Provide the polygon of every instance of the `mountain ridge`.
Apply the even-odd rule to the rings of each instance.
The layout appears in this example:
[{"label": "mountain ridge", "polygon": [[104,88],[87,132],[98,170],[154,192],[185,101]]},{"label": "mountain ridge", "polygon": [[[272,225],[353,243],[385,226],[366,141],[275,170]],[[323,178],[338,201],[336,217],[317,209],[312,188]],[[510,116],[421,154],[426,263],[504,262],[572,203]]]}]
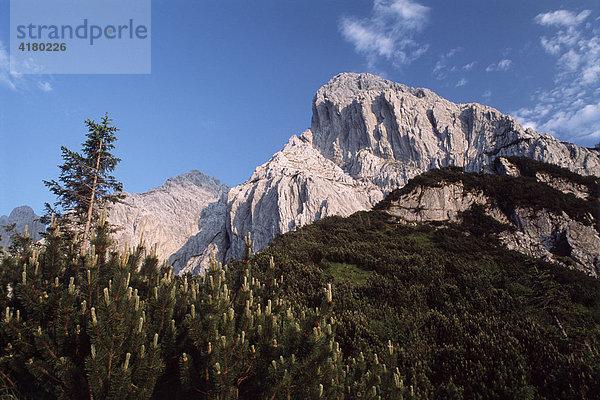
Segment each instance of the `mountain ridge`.
[{"label": "mountain ridge", "polygon": [[[206,267],[209,257],[204,250],[210,247],[220,261],[241,257],[246,233],[251,232],[258,251],[278,233],[283,233],[329,215],[349,215],[350,211],[368,210],[392,190],[403,186],[412,178],[432,168],[459,166],[470,172],[493,173],[496,158],[517,155],[558,165],[583,175],[600,174],[600,158],[597,151],[561,142],[549,135],[543,135],[522,127],[515,119],[492,108],[475,103],[455,104],[427,89],[411,88],[368,74],[343,73],[333,78],[317,92],[313,100],[313,115],[310,128],[298,136],[292,136],[286,145],[267,162],[256,169],[248,181],[233,188],[228,194],[227,203],[220,206],[225,212],[227,220],[221,227],[224,240],[219,244],[195,240],[184,246],[183,252],[202,256],[186,260],[184,256],[173,260],[175,270],[200,272]],[[296,171],[295,180],[289,178],[291,171]],[[341,192],[347,201],[337,201]]]},{"label": "mountain ridge", "polygon": [[475,103],[455,104],[424,88],[413,88],[369,74],[343,73],[334,77],[317,91],[312,102],[311,127],[298,135],[292,135],[286,144],[266,162],[255,169],[247,181],[232,188],[195,170],[169,179],[162,185],[140,194],[128,193],[123,204],[114,205],[108,220],[121,228],[116,235],[117,244],[122,248],[139,243],[143,233],[147,244],[157,243],[157,254],[171,263],[178,272],[200,273],[207,267],[212,253],[220,261],[242,257],[245,235],[251,233],[257,252],[278,235],[331,215],[347,216],[357,211],[370,209],[394,189],[401,188],[412,178],[431,169],[456,166],[468,172],[497,173],[497,160],[519,156],[559,166],[581,175],[600,175],[600,152],[560,141],[551,136],[523,128],[515,119],[493,108]]},{"label": "mountain ridge", "polygon": [[117,227],[114,237],[119,247],[123,249],[137,244],[143,239],[150,245],[156,244],[156,251],[160,258],[167,258],[185,244],[186,240],[198,232],[197,222],[203,210],[211,203],[216,201],[229,190],[229,186],[220,183],[218,179],[208,176],[197,170],[192,170],[183,174],[167,179],[163,185],[151,189],[143,193],[127,193],[122,203],[115,204],[110,210],[108,221]]}]

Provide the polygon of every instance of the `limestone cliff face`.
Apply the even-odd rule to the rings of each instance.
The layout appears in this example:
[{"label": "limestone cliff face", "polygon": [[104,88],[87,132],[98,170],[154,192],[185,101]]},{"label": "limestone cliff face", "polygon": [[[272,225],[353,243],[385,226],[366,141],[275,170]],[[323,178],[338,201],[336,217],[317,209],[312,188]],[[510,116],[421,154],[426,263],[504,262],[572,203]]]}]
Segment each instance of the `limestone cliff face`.
[{"label": "limestone cliff face", "polygon": [[[494,172],[495,160],[500,156],[518,155],[561,166],[583,175],[600,175],[600,152],[561,142],[548,135],[543,135],[522,127],[512,118],[492,108],[477,104],[455,104],[426,89],[414,89],[368,74],[348,74],[339,74],[318,91],[313,101],[312,127],[298,137],[292,136],[288,143],[266,163],[258,167],[248,181],[231,189],[227,194],[216,188],[209,194],[195,195],[195,189],[180,191],[168,196],[169,200],[157,203],[132,196],[128,212],[116,210],[113,223],[123,223],[126,233],[122,239],[136,240],[141,227],[154,235],[146,243],[158,242],[160,254],[169,257],[177,271],[201,272],[206,266],[211,252],[221,261],[242,256],[245,234],[251,232],[256,252],[261,249],[275,236],[329,215],[347,215],[355,211],[369,209],[393,189],[401,187],[411,178],[430,169],[448,166],[459,166],[474,172]],[[141,207],[142,212],[133,211]]]},{"label": "limestone cliff face", "polygon": [[111,208],[108,218],[109,222],[120,228],[114,236],[120,248],[136,246],[140,241],[143,235],[145,243],[150,246],[156,244],[158,256],[165,259],[169,257],[185,244],[188,239],[199,231],[198,222],[203,210],[210,204],[216,201],[229,190],[228,186],[220,184],[218,180],[207,176],[195,169],[184,174],[169,179],[162,185],[140,194],[134,193],[126,193],[126,197],[123,202],[115,205]]},{"label": "limestone cliff face", "polygon": [[512,118],[492,108],[478,104],[456,104],[444,99],[427,89],[414,89],[368,74],[342,74],[335,77],[318,91],[313,102],[312,132],[314,146],[326,157],[333,161],[355,178],[372,181],[386,191],[404,185],[408,179],[430,169],[448,166],[458,166],[472,172],[489,172],[496,157],[517,155],[560,166],[583,175],[600,174],[600,158],[597,151],[562,142],[549,135],[541,135],[530,129],[525,129]]},{"label": "limestone cliff face", "polygon": [[600,277],[600,234],[593,227],[574,220],[564,213],[558,214],[531,209],[517,208],[512,216],[511,221],[518,229],[512,232],[504,232],[501,236],[502,243],[508,248],[536,257],[556,262],[581,270],[594,277]]},{"label": "limestone cliff face", "polygon": [[278,233],[283,233],[330,215],[349,215],[358,210],[369,209],[384,197],[379,187],[367,182],[360,182],[348,175],[337,165],[325,157],[311,145],[311,131],[306,131],[299,137],[293,136],[280,152],[276,153],[268,162],[258,167],[248,181],[231,189],[226,197],[203,212],[199,222],[202,230],[194,237],[170,260],[177,271],[200,272],[207,266],[211,251],[220,260],[227,260],[231,257],[239,258],[245,249],[244,236],[251,231],[255,250],[263,249]]},{"label": "limestone cliff face", "polygon": [[227,193],[223,193],[221,197],[216,201],[207,205],[202,211],[197,223],[198,229],[197,233],[187,239],[183,245],[173,254],[169,258],[169,262],[174,268],[176,272],[181,273],[190,272],[195,273],[199,273],[203,271],[205,267],[209,265],[212,253],[222,262],[225,258],[225,254],[230,245],[230,235],[227,229],[226,223],[227,217]]},{"label": "limestone cliff face", "polygon": [[468,210],[474,205],[486,205],[491,202],[490,198],[481,191],[472,192],[465,189],[462,183],[452,183],[437,187],[419,186],[410,192],[403,195],[397,200],[393,201],[387,211],[390,214],[407,223],[436,222],[451,221],[453,222],[460,221],[462,213]]},{"label": "limestone cliff face", "polygon": [[[469,210],[475,205],[483,207],[485,214],[508,227],[498,235],[500,240],[507,248],[583,271],[591,276],[600,277],[600,233],[590,221],[594,221],[591,208],[584,221],[573,218],[563,211],[521,205],[514,203],[509,207],[500,207],[500,199],[491,196],[483,190],[467,188],[460,182],[441,182],[435,185],[418,185],[409,190],[402,189],[384,209],[388,213],[406,223],[450,222],[461,222],[463,213]],[[562,192],[582,199],[598,201],[589,191],[587,187],[565,178],[557,179],[549,174],[540,174],[537,180],[540,184],[549,185]],[[507,160],[503,160],[502,165],[511,165],[507,170],[512,172],[512,176],[521,176],[518,167],[510,164]]]},{"label": "limestone cliff face", "polygon": [[11,242],[10,233],[5,230],[2,226],[7,226],[15,224],[15,231],[18,233],[23,234],[26,226],[27,226],[29,236],[35,241],[41,239],[41,235],[45,230],[45,225],[38,221],[39,217],[35,213],[31,207],[27,206],[20,206],[12,210],[9,216],[0,216],[0,233],[1,237],[0,244],[2,248],[7,249]]}]

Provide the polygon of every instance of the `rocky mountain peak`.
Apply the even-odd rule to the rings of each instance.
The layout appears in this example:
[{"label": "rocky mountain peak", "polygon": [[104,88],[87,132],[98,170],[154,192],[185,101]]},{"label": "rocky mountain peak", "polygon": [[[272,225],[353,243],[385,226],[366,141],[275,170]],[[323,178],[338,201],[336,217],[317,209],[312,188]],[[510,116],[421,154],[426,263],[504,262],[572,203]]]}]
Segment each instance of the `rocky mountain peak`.
[{"label": "rocky mountain peak", "polygon": [[379,76],[368,73],[341,73],[332,78],[332,79],[318,90],[312,104],[319,104],[326,101],[330,101],[342,106],[342,107],[364,98],[368,94],[372,94],[379,95],[389,90],[396,92],[401,92],[424,100],[422,101],[434,102],[443,99],[432,91],[426,88],[414,88],[379,77]]},{"label": "rocky mountain peak", "polygon": [[38,218],[34,211],[30,206],[24,205],[25,206],[20,206],[13,209],[10,214],[8,218],[8,219],[13,221],[22,220],[33,220],[34,218]]},{"label": "rocky mountain peak", "polygon": [[389,89],[407,91],[407,87],[401,84],[393,82],[372,74],[366,73],[341,73],[334,77],[317,91],[314,101],[317,104],[324,101],[330,101],[343,106],[351,103],[355,101],[366,93],[371,92],[380,93]]},{"label": "rocky mountain peak", "polygon": [[111,209],[109,216],[109,222],[121,228],[115,234],[116,241],[123,248],[137,245],[143,236],[147,245],[157,244],[157,254],[162,258],[167,258],[183,246],[190,237],[198,233],[198,221],[204,209],[210,204],[217,201],[229,191],[230,187],[220,183],[218,179],[208,176],[197,170],[192,170],[178,176],[170,178],[162,185],[143,193],[127,193],[122,203],[115,204]]},{"label": "rocky mountain peak", "polygon": [[172,188],[177,186],[194,185],[207,190],[217,191],[221,191],[223,186],[218,179],[207,175],[198,170],[194,169],[180,175],[173,177],[167,179],[165,183],[154,190],[161,188],[164,189]]},{"label": "rocky mountain peak", "polygon": [[244,237],[251,232],[255,251],[262,249],[279,233],[284,233],[330,215],[348,215],[356,211],[369,209],[394,189],[403,187],[411,178],[432,169],[451,166],[460,167],[469,172],[495,173],[495,162],[500,157],[520,156],[560,166],[582,175],[600,175],[600,155],[597,151],[562,142],[550,136],[525,129],[511,117],[493,108],[477,104],[455,104],[426,89],[409,87],[369,74],[344,73],[336,76],[318,90],[313,100],[311,127],[300,135],[291,137],[287,144],[268,161],[256,169],[248,181],[231,189],[197,171],[174,178],[158,189],[165,192],[158,196],[153,189],[146,194],[128,196],[130,209],[114,220],[132,227],[129,234],[151,228],[156,234],[146,242],[159,241],[160,254],[169,258],[176,271],[202,272],[213,252],[219,261],[241,257],[244,247]]},{"label": "rocky mountain peak", "polygon": [[45,225],[38,221],[39,217],[31,207],[25,205],[14,208],[8,216],[0,216],[0,235],[1,237],[0,244],[3,248],[7,248],[11,242],[10,233],[6,231],[3,227],[4,226],[15,224],[15,231],[22,234],[24,231],[26,225],[28,228],[28,232],[34,241],[41,239],[41,233],[45,231]]},{"label": "rocky mountain peak", "polygon": [[433,168],[459,166],[474,172],[490,172],[490,167],[498,156],[521,155],[541,161],[556,164],[586,176],[600,171],[600,159],[596,152],[523,128],[517,121],[493,108],[474,103],[468,104],[455,104],[426,89],[411,88],[368,74],[342,74],[335,77],[318,91],[313,102],[313,115],[311,123],[312,143],[324,156],[334,162],[356,179],[370,179],[386,191],[405,184],[407,179]]}]

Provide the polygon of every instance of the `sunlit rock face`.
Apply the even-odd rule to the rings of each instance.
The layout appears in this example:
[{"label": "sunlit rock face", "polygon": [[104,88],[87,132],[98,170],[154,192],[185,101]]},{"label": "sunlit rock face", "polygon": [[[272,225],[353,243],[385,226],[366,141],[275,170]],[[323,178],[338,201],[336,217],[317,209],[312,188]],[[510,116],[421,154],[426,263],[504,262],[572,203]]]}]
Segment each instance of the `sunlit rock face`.
[{"label": "sunlit rock face", "polygon": [[228,186],[220,184],[217,179],[209,177],[199,171],[193,170],[183,174],[169,179],[162,185],[140,194],[136,193],[127,193],[122,203],[114,204],[109,213],[109,222],[118,228],[113,237],[116,241],[120,249],[137,246],[142,239],[148,247],[156,245],[157,255],[165,260],[185,244],[190,237],[195,235],[199,232],[198,221],[204,209],[210,204],[216,201],[229,190]]},{"label": "sunlit rock face", "polygon": [[311,127],[300,135],[291,137],[286,145],[267,162],[256,169],[248,181],[230,189],[216,183],[208,186],[189,185],[162,187],[160,196],[152,190],[145,194],[130,197],[129,208],[112,213],[113,223],[123,224],[125,231],[119,241],[127,240],[132,243],[139,239],[139,232],[147,230],[146,243],[158,243],[159,254],[170,260],[176,271],[200,273],[207,267],[211,253],[220,261],[241,257],[244,247],[244,237],[251,232],[255,251],[262,249],[279,233],[284,233],[329,215],[348,215],[356,211],[369,209],[393,189],[401,187],[411,178],[430,169],[458,165],[468,171],[492,174],[495,160],[500,156],[522,156],[561,166],[582,175],[600,175],[600,156],[598,151],[562,142],[549,135],[525,129],[512,118],[492,108],[478,104],[456,104],[444,99],[427,89],[410,88],[370,74],[343,73],[337,76],[317,91],[313,101]]}]

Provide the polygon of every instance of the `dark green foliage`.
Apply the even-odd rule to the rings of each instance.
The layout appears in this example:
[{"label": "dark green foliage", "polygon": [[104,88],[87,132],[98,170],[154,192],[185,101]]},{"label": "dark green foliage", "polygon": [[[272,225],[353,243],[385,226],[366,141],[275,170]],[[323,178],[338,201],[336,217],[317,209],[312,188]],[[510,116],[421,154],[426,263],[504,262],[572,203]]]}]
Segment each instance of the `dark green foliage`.
[{"label": "dark green foliage", "polygon": [[[598,398],[600,390],[600,282],[581,273],[511,252],[498,245],[496,234],[508,228],[485,218],[481,210],[475,208],[465,215],[465,225],[419,226],[411,227],[396,223],[392,217],[380,211],[357,213],[348,218],[331,217],[280,237],[254,258],[263,270],[273,256],[278,274],[284,274],[283,295],[301,305],[314,306],[318,300],[319,289],[329,282],[336,282],[336,294],[332,313],[337,322],[336,336],[345,355],[354,356],[359,350],[384,354],[388,339],[399,344],[398,365],[406,385],[412,385],[417,398]],[[366,280],[353,278],[360,272],[361,277],[369,274]]]},{"label": "dark green foliage", "polygon": [[60,170],[59,180],[45,181],[43,182],[57,198],[53,207],[46,203],[46,214],[43,221],[49,224],[52,213],[65,227],[68,220],[72,226],[84,227],[87,219],[91,200],[92,202],[91,217],[95,222],[104,206],[114,203],[123,198],[122,191],[122,184],[111,174],[121,160],[112,154],[115,147],[117,127],[111,126],[112,119],[106,114],[99,124],[89,119],[84,122],[88,130],[86,136],[87,140],[82,145],[81,153],[74,152],[63,146],[61,147],[63,164],[59,166]]},{"label": "dark green foliage", "polygon": [[315,294],[319,307],[306,307],[279,295],[282,279],[271,261],[259,279],[255,277],[256,265],[250,261],[251,251],[235,268],[213,263],[205,276],[174,276],[167,265],[159,266],[154,251],[147,255],[142,245],[122,255],[113,249],[108,226],[102,217],[97,225],[89,251],[82,253],[77,241],[65,235],[53,220],[43,245],[35,245],[25,235],[14,242],[20,246],[2,257],[0,272],[0,305],[4,311],[0,320],[0,393],[14,394],[21,398],[104,399],[195,398],[219,399],[351,398],[367,394],[397,397],[410,392],[396,366],[394,347],[389,343],[387,357],[380,359],[374,354],[346,360],[335,338],[336,323],[331,317],[333,294],[331,285]]},{"label": "dark green foliage", "polygon": [[153,258],[143,259],[140,247],[134,253],[121,256],[115,252],[99,251],[110,245],[107,226],[101,219],[92,242],[93,246],[88,254],[80,255],[77,241],[67,240],[54,223],[50,226],[43,248],[27,243],[12,255],[2,260],[2,287],[10,287],[0,301],[6,311],[0,326],[1,353],[0,368],[8,373],[20,395],[41,398],[89,398],[93,394],[95,398],[151,398],[154,384],[160,375],[162,367],[161,343],[153,343],[153,335],[161,334],[167,338],[150,319],[140,327],[140,319],[160,302],[149,295],[155,287],[162,289],[168,279],[159,279],[160,270],[154,267],[147,276],[136,273],[141,263],[153,263]]},{"label": "dark green foliage", "polygon": [[334,283],[347,283],[353,286],[363,284],[373,275],[373,271],[365,270],[354,264],[350,264],[331,262],[329,267],[326,271],[333,279]]}]

